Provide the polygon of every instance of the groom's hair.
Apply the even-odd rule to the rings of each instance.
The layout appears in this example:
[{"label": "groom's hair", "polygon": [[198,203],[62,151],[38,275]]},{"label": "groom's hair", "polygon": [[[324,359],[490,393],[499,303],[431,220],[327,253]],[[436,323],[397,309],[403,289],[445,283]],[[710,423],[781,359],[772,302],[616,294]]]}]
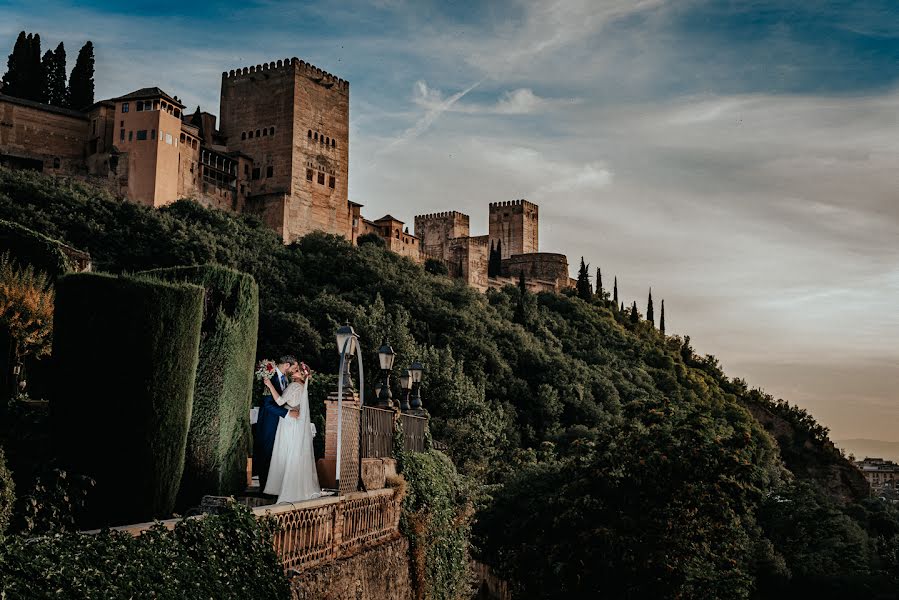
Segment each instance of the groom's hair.
[{"label": "groom's hair", "polygon": [[285,355],[280,357],[278,364],[288,364],[293,365],[298,363],[298,360],[292,355]]}]

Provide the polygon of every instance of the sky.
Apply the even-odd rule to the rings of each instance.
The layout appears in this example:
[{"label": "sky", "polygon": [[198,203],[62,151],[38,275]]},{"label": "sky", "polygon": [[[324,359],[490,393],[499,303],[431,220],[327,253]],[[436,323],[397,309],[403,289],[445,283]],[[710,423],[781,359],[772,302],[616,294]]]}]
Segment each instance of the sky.
[{"label": "sky", "polygon": [[11,49],[19,30],[41,33],[45,48],[64,40],[72,67],[78,47],[88,38],[96,45],[96,97],[114,97],[141,87],[158,86],[187,103],[217,113],[221,72],[295,56],[350,81],[350,195],[371,219],[389,213],[411,224],[415,214],[457,209],[471,216],[473,235],[486,233],[488,202],[525,198],[540,205],[540,250],[566,253],[573,268],[582,255],[609,288],[615,276],[626,305],[635,299],[643,312],[650,286],[657,306],[664,297],[668,332],[690,336],[697,352],[717,355],[727,373],[805,408],[831,430],[833,439],[864,438],[899,441],[899,86],[899,5],[893,0],[508,0],[502,1],[378,0],[371,2],[112,2],[81,0],[77,3],[0,0],[0,39]]}]

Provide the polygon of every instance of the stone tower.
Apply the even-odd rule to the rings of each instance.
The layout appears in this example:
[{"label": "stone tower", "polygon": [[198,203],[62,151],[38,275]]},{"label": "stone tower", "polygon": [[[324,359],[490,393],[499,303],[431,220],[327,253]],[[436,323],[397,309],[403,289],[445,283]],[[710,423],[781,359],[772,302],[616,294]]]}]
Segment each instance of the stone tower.
[{"label": "stone tower", "polygon": [[288,243],[314,230],[351,237],[351,228],[348,195],[349,118],[349,83],[295,58],[222,73],[221,90],[221,133],[229,150],[247,155],[253,159],[252,172],[242,174],[247,180],[247,208],[256,213]]},{"label": "stone tower", "polygon": [[420,240],[420,252],[423,257],[437,258],[446,261],[450,261],[450,249],[449,240],[456,238],[467,238],[470,234],[470,216],[454,211],[415,216],[414,224],[415,234]]},{"label": "stone tower", "polygon": [[538,252],[538,206],[525,200],[515,200],[489,204],[489,239],[491,247],[501,242],[502,258],[507,259],[513,255],[528,254]]}]

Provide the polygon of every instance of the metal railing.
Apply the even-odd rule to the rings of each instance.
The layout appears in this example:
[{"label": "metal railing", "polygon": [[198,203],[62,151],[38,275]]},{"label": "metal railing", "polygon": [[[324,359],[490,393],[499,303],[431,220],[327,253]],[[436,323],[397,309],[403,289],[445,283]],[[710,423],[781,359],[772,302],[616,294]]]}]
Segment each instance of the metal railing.
[{"label": "metal railing", "polygon": [[361,408],[344,403],[342,408],[343,412],[342,421],[343,430],[342,435],[342,447],[338,450],[340,454],[339,493],[343,495],[357,491],[361,473],[360,430]]},{"label": "metal railing", "polygon": [[362,409],[362,458],[389,458],[393,456],[394,421],[395,417],[394,411],[367,406]]},{"label": "metal railing", "polygon": [[403,413],[400,417],[404,435],[404,447],[407,452],[424,452],[425,448],[425,434],[427,426],[427,418]]}]

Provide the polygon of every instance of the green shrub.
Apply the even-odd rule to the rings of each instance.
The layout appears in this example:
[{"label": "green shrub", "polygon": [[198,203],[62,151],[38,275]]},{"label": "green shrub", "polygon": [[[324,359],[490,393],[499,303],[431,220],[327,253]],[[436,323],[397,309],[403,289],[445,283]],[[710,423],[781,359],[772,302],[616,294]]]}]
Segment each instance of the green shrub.
[{"label": "green shrub", "polygon": [[18,263],[32,265],[36,270],[45,272],[53,279],[71,270],[72,266],[68,258],[62,249],[60,242],[14,222],[0,220],[0,252],[8,251]]},{"label": "green shrub", "polygon": [[441,275],[445,276],[449,274],[448,267],[444,261],[433,258],[427,258],[424,264],[424,271],[433,275]]},{"label": "green shrub", "polygon": [[402,475],[406,482],[400,525],[402,533],[409,539],[413,578],[419,597],[441,600],[453,600],[464,596],[467,591],[469,570],[468,545],[470,526],[471,507],[464,493],[464,486],[451,460],[445,454],[432,450],[424,453],[403,453]]},{"label": "green shrub", "polygon": [[375,233],[367,233],[362,235],[357,238],[357,243],[359,246],[363,246],[367,244],[373,245],[377,247],[385,248],[386,244],[385,240],[379,235]]},{"label": "green shrub", "polygon": [[179,493],[179,506],[196,505],[204,494],[231,495],[246,489],[246,462],[251,446],[249,421],[259,313],[258,288],[252,276],[216,265],[151,270],[145,274],[164,279],[195,284],[205,288],[205,304],[199,351],[199,359],[193,399],[193,407],[186,451],[184,472]]},{"label": "green shrub", "polygon": [[258,521],[248,509],[233,504],[216,515],[180,521],[172,531],[159,524],[136,538],[127,533],[106,530],[96,535],[73,533],[27,539],[22,537],[9,538],[0,551],[0,589],[8,600],[54,598],[119,599],[136,598],[179,599],[190,598],[241,599],[286,599],[290,597],[290,586],[272,543],[273,529],[272,521]]},{"label": "green shrub", "polygon": [[122,524],[171,514],[183,471],[186,440],[190,422],[197,365],[204,292],[199,286],[164,282],[143,277],[122,277],[85,273],[67,275],[58,281],[53,345],[57,387],[50,400],[59,459],[75,473],[92,477],[97,483],[93,498],[88,500],[88,512],[93,522]]},{"label": "green shrub", "polygon": [[15,488],[11,472],[7,468],[4,451],[0,446],[0,537],[1,539],[9,523],[12,513],[15,500]]}]

